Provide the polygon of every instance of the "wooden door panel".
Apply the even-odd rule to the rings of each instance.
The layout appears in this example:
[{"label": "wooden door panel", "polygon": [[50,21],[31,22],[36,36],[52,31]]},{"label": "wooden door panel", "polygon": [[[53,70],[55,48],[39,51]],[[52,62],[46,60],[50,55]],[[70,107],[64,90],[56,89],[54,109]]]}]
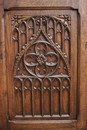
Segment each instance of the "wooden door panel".
[{"label": "wooden door panel", "polygon": [[75,11],[59,10],[51,10],[43,11],[45,10],[37,11],[31,10],[33,11],[11,11],[6,14],[6,41],[7,63],[7,77],[8,95],[9,121],[27,120],[31,121],[32,120],[60,120],[76,120],[77,115],[76,111],[77,107],[77,68],[77,14]]}]

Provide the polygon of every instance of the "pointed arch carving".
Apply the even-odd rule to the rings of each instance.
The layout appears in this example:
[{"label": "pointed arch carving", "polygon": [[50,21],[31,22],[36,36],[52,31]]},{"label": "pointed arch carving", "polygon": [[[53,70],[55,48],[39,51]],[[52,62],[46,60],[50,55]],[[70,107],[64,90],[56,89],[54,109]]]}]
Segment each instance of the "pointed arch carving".
[{"label": "pointed arch carving", "polygon": [[[16,110],[16,114],[18,115],[22,114],[23,116],[26,115],[31,115],[29,116],[34,117],[37,115],[41,117],[42,118],[49,115],[51,117],[56,115],[56,117],[60,116],[60,118],[62,114],[66,114],[70,117],[70,112],[68,111],[70,107],[70,102],[68,99],[70,95],[70,84],[64,87],[66,88],[63,95],[63,92],[62,92],[64,88],[63,83],[63,79],[69,79],[64,81],[66,82],[70,82],[71,78],[71,68],[70,64],[71,60],[70,49],[71,45],[70,38],[70,32],[71,28],[70,24],[71,20],[71,17],[67,15],[60,15],[58,16],[16,16],[12,17],[12,32],[14,32],[15,28],[18,30],[17,35],[18,33],[17,41],[19,49],[17,55],[14,55],[14,62],[13,71],[14,79],[16,83],[14,85],[15,90],[15,94],[17,92],[18,96],[20,96],[20,100],[22,103],[20,104],[21,108],[21,112],[20,113]],[[67,98],[68,103],[62,102],[62,96]],[[66,111],[61,112],[64,106],[65,108],[66,104],[68,104]],[[18,85],[18,80],[16,79],[20,79],[20,86],[16,86]],[[52,109],[52,107],[53,103],[57,108]],[[65,44],[69,44],[69,47],[65,48]],[[65,34],[66,29],[67,30],[67,34],[65,36]],[[22,88],[20,92],[18,87]],[[29,100],[29,105],[27,104],[27,100]],[[56,104],[55,99],[57,99],[57,103]],[[66,43],[66,40],[68,40],[68,43]],[[13,39],[13,43],[14,41],[16,39]],[[38,102],[38,108],[37,106],[36,102],[37,104]]]},{"label": "pointed arch carving", "polygon": [[[36,36],[34,37],[33,38],[31,42],[25,46],[23,46],[23,50],[21,52],[18,57],[15,58],[17,58],[14,66],[14,77],[16,75],[16,71],[18,66],[18,64],[20,61],[22,56],[24,56],[24,55],[30,47],[31,46],[37,42],[39,43],[50,44],[54,49],[55,47],[56,52],[58,52],[58,53],[61,57],[62,59],[65,63],[66,67],[68,70],[68,74],[70,77],[70,68],[69,64],[66,59],[64,55],[60,49],[54,44],[53,44],[52,40],[49,39],[49,38],[42,29],[39,29],[39,30]],[[45,37],[47,41],[40,41],[42,40],[38,41],[37,41],[41,33],[43,33],[41,34],[45,36],[43,37]]]}]

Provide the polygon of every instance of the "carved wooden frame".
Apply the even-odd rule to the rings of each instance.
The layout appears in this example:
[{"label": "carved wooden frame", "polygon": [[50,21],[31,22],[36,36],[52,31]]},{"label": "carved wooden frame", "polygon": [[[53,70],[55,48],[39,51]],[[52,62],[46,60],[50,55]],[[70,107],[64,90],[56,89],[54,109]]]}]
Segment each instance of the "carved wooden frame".
[{"label": "carved wooden frame", "polygon": [[[20,76],[21,75],[17,76],[16,74],[19,70],[19,68],[17,72],[17,70],[18,64],[23,56],[24,54],[25,56],[25,54],[29,48],[29,47],[33,46],[33,43],[37,43],[36,42],[38,39],[40,35],[44,35],[42,36],[46,38],[44,39],[48,41],[41,40],[37,42],[41,43],[39,42],[41,42],[45,44],[45,43],[50,45],[57,50],[56,55],[58,51],[58,53],[61,57],[65,63],[66,69],[67,67],[66,72],[69,72],[66,75],[60,74],[59,77],[63,77],[68,76],[69,79],[71,74],[72,75],[71,73],[70,75],[70,66],[69,68],[70,64],[68,62],[67,58],[65,54],[60,48],[62,48],[57,44],[59,43],[54,42],[49,34],[48,36],[47,33],[43,30],[42,23],[41,21],[40,23],[40,27],[38,31],[36,32],[38,33],[34,33],[34,36],[30,37],[29,45],[28,43],[23,45],[24,46],[20,48],[20,36],[20,32],[19,35],[19,40],[16,39],[15,39],[14,35],[12,35],[13,37],[12,38],[13,40],[12,44],[13,42],[17,40],[19,44],[18,46],[19,50],[15,60],[16,61],[13,67],[14,67],[14,78],[18,78],[22,80]],[[20,23],[22,20],[22,23],[27,21],[32,18],[31,17],[31,16],[28,16],[28,15],[30,12],[32,16],[35,12],[34,10],[32,14],[31,11],[28,11],[26,17],[24,16],[19,15],[20,13],[18,12],[18,16],[19,17],[15,16],[15,21],[13,21],[14,17],[13,19],[14,14],[16,14],[15,10],[14,12],[13,10],[11,17],[10,19],[10,12],[7,13],[7,18],[8,16],[10,20],[12,17],[12,30],[14,33],[14,29],[21,30],[20,25],[21,25]],[[59,20],[63,19],[62,20],[62,24],[63,22],[64,27],[68,29],[69,26],[67,25],[69,21],[70,22],[72,23],[72,26],[74,23],[73,19],[72,22],[70,20],[71,18],[72,20],[74,16],[75,18],[75,24],[77,20],[77,17],[76,19],[75,15],[71,10],[70,13],[72,16],[72,18],[69,16],[68,18],[67,15],[63,15],[55,17],[51,17]],[[73,41],[70,43],[77,43],[76,37],[78,36],[74,33],[74,32],[73,26],[70,28],[72,29],[72,33],[73,35],[71,39]],[[73,115],[72,118],[73,119],[74,119],[73,117],[75,116],[76,112],[74,109],[74,108],[77,109],[73,105],[73,109],[69,110],[73,112],[72,113],[71,115]],[[76,63],[74,68],[78,68],[77,67],[77,60],[73,58],[75,57],[73,56],[71,57],[72,61]],[[33,16],[38,19],[39,17],[42,22],[43,20],[43,18],[47,18],[47,16],[43,17],[44,16],[39,16],[35,15],[37,16]],[[60,115],[62,116],[56,115],[54,115],[55,119],[57,118],[55,117],[60,117],[61,120],[61,117],[64,119],[63,117],[65,117],[65,116],[61,114],[61,111],[60,111]],[[71,87],[73,89],[69,89],[72,91],[72,90],[76,91],[76,82],[72,85],[70,86],[75,86],[75,88]],[[10,47],[14,48],[12,46],[10,42],[9,46],[10,44],[11,46],[7,47],[6,47],[8,52],[10,53],[8,54],[12,54],[14,51],[12,52],[8,51],[9,47]],[[75,76],[72,76],[71,80],[73,81],[73,77],[76,77],[75,79],[77,79],[77,73],[76,75],[75,73],[78,71],[75,71],[74,74]],[[54,11],[48,10],[49,16],[51,13],[51,16],[53,11],[53,15],[55,15]],[[69,12],[67,11],[63,11],[65,12],[58,11],[58,14],[63,13],[67,14]],[[35,76],[41,78],[41,77],[43,78],[44,76],[33,74],[33,76]],[[45,77],[51,78],[50,75],[52,75],[52,72],[50,73]],[[10,97],[9,92],[10,94],[10,87],[8,87],[8,92],[9,98]],[[70,105],[71,104],[75,104],[76,103],[74,99],[72,103],[70,101]],[[74,52],[77,52],[77,44],[74,45],[76,51]],[[72,99],[76,98],[74,91],[73,94],[70,94],[75,96]],[[66,21],[64,24],[64,17],[66,17]],[[73,64],[71,64],[71,71],[73,68]],[[9,66],[7,64],[7,69],[8,71],[9,70]],[[45,16],[46,11],[41,12],[43,13]],[[7,86],[14,86],[12,83],[12,85],[8,84]],[[24,105],[23,105],[22,104],[22,108],[24,109]],[[69,116],[69,115],[68,113],[67,115],[67,119]],[[56,39],[54,34],[53,38]],[[9,80],[8,83],[10,82],[9,78],[6,79]],[[38,15],[40,12],[38,11],[37,11]],[[8,35],[8,39],[10,38],[9,36],[11,35]],[[75,54],[77,58],[77,53],[75,53]],[[60,97],[60,103],[62,99]],[[8,24],[9,29],[11,28]],[[30,73],[30,72],[28,69],[27,71]],[[57,75],[56,73],[56,76],[54,72],[54,74],[56,77]],[[26,75],[26,73],[24,77],[25,79]],[[17,90],[18,90],[16,86],[15,88]],[[21,86],[20,89],[21,93],[22,92],[21,90]],[[24,99],[23,98],[23,103],[24,104]],[[63,105],[60,105],[60,107],[62,110],[61,106]],[[77,24],[75,27],[75,30],[77,27],[76,28]],[[7,30],[8,34],[10,33]],[[10,62],[7,63],[10,65]],[[73,51],[73,50],[71,48],[71,51]],[[35,55],[34,51],[33,54],[34,55]],[[7,71],[7,75],[9,72]],[[51,91],[54,91],[52,89],[51,89]],[[10,99],[8,98],[8,102]],[[72,52],[72,56],[73,55],[73,52]],[[26,114],[22,114],[25,115],[26,117]],[[56,32],[55,29],[54,32]],[[70,38],[68,37],[67,37],[68,39]],[[74,38],[75,40],[75,41],[73,40]],[[12,107],[14,104],[12,105],[11,103]],[[12,117],[11,115],[10,119]],[[76,32],[78,31],[75,31],[75,33]],[[64,49],[64,44],[63,47]],[[9,59],[11,58],[6,58]],[[10,109],[10,104],[9,107]],[[24,111],[22,112],[25,113]],[[46,119],[46,114],[45,117]],[[42,56],[44,56],[43,54]],[[40,58],[39,56],[38,58]],[[77,69],[73,69],[75,70]],[[11,77],[13,77],[12,75]],[[31,76],[30,78],[32,78]],[[52,92],[50,92],[52,93],[54,92]],[[10,111],[9,113],[11,113]],[[55,22],[56,24],[56,21]],[[55,28],[56,30],[56,27]],[[36,28],[35,29],[36,31]],[[27,40],[28,42],[28,39]],[[31,74],[32,76],[32,73]],[[23,79],[23,76],[22,77]],[[33,96],[32,97],[33,99]],[[34,116],[34,113],[33,114]],[[28,115],[27,116],[28,118]]]},{"label": "carved wooden frame", "polygon": [[[0,40],[0,67],[1,65],[0,72],[0,80],[1,84],[0,99],[0,129],[2,130],[6,130],[9,128],[7,120],[8,119],[7,103],[7,96],[6,77],[6,64],[5,66],[6,61],[5,42],[5,26],[4,21],[5,15],[5,11],[13,10],[18,9],[18,10],[25,9],[47,9],[65,9],[76,10],[78,14],[78,87],[78,105],[79,105],[77,121],[75,122],[69,121],[65,122],[65,121],[61,123],[62,122],[55,122],[55,125],[56,126],[52,126],[52,124],[49,127],[46,122],[45,122],[39,125],[35,124],[38,122],[32,123],[36,125],[31,126],[33,125],[31,124],[28,126],[31,128],[35,128],[36,126],[39,128],[43,128],[44,126],[44,129],[47,128],[49,129],[50,127],[54,129],[58,126],[58,128],[62,129],[62,123],[66,124],[65,125],[66,130],[67,128],[73,130],[86,130],[87,128],[87,100],[86,102],[87,88],[86,86],[87,82],[86,78],[87,76],[86,68],[87,62],[87,53],[86,49],[87,43],[86,45],[87,30],[86,26],[87,20],[87,13],[86,9],[87,5],[87,1],[85,0],[79,0],[69,1],[65,0],[52,2],[47,2],[47,4],[46,6],[44,2],[40,3],[39,1],[39,6],[36,1],[36,3],[32,3],[31,0],[24,2],[23,1],[23,0],[21,2],[18,0],[16,4],[14,0],[11,2],[10,0],[8,3],[8,0],[6,1],[1,0],[0,3],[0,33],[1,31]],[[15,129],[14,128],[14,124],[15,126],[16,124],[15,120],[12,124],[11,128]],[[26,128],[26,124],[22,127]],[[19,122],[19,124],[22,124],[22,122]],[[25,124],[27,123],[29,122],[25,122]],[[49,0],[45,0],[47,1]],[[28,5],[27,3],[28,1]],[[57,5],[58,3],[58,7]],[[31,3],[33,4],[30,4]],[[20,126],[19,127],[20,129]]]}]

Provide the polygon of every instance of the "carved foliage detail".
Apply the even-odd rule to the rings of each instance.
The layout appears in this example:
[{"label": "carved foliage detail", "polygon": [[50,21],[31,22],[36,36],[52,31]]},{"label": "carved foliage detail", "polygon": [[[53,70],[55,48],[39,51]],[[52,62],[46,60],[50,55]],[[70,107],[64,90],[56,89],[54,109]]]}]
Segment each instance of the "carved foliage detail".
[{"label": "carved foliage detail", "polygon": [[[71,17],[67,15],[58,15],[60,16],[55,17],[57,16],[51,16],[53,17],[47,16],[37,16],[39,17],[35,16],[34,17],[24,16],[16,16],[12,17],[12,31],[15,30],[17,31],[18,35],[18,40],[16,40],[17,43],[18,41],[18,51],[20,52],[23,48],[24,45],[29,43],[29,41],[31,41],[36,35],[40,28],[42,27],[45,33],[47,33],[48,36],[50,40],[52,40],[61,50],[67,58],[70,64],[71,56],[70,51],[69,51],[71,46],[70,43],[70,39]],[[15,43],[16,36],[14,34],[13,36],[13,40]],[[21,42],[22,40],[22,44]]]},{"label": "carved foliage detail", "polygon": [[[14,16],[12,19],[12,36],[13,44],[14,52],[13,50],[14,60],[14,68],[15,90],[15,96],[16,102],[15,111],[16,115],[31,115],[31,117],[37,117],[37,115],[44,118],[44,115],[47,119],[49,114],[49,118],[51,117],[57,117],[63,118],[60,116],[68,114],[70,114],[70,103],[69,99],[70,93],[70,72],[71,54],[70,35],[71,17],[67,15],[61,15],[57,16],[51,16],[53,17],[47,16],[35,16],[31,17],[27,16]],[[19,107],[18,103],[19,105],[20,103],[20,109]],[[66,99],[65,101],[63,100]]]}]

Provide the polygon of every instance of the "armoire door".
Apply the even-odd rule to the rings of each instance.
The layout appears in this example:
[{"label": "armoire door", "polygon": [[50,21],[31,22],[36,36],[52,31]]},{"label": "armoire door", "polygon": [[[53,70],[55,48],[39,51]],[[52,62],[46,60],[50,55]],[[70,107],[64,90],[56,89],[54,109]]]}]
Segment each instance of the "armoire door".
[{"label": "armoire door", "polygon": [[68,130],[72,130],[75,126],[77,118],[77,111],[78,107],[77,102],[77,12],[74,10],[58,10],[19,10],[9,11],[5,13],[5,18],[6,40],[6,64],[7,76],[6,74],[7,79],[8,101],[8,122],[10,130],[34,130],[32,129],[39,130],[37,129],[46,130],[64,130],[62,129]]}]

